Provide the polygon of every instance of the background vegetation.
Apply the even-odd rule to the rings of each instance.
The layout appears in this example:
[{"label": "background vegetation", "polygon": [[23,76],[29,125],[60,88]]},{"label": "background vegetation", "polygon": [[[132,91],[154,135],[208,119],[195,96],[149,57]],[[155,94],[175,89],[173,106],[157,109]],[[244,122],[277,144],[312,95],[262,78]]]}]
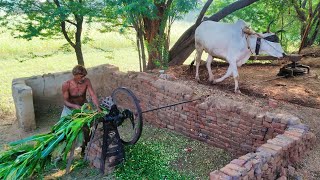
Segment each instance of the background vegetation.
[{"label": "background vegetation", "polygon": [[[11,116],[14,114],[14,106],[11,91],[11,83],[14,78],[26,77],[64,71],[69,71],[73,68],[77,61],[73,51],[67,46],[60,50],[65,41],[64,39],[60,39],[40,40],[38,37],[30,41],[23,39],[18,39],[11,36],[9,32],[4,29],[1,29],[0,40],[1,44],[0,49],[0,75],[1,79],[0,88],[0,117]],[[130,33],[122,35],[117,32],[100,33],[97,29],[101,26],[97,24],[84,28],[84,32],[90,34],[93,41],[83,46],[84,56],[86,60],[86,68],[108,63],[119,67],[121,71],[139,71],[139,61],[134,39],[136,37]],[[172,42],[175,42],[178,37],[191,25],[187,22],[176,22],[173,26]]]},{"label": "background vegetation", "polygon": [[[4,15],[2,10],[10,10],[10,13],[18,9],[10,18],[0,16],[2,25],[0,37],[0,75],[1,79],[0,88],[0,119],[14,115],[14,107],[11,95],[11,81],[15,78],[32,76],[69,70],[81,59],[80,54],[84,56],[86,67],[90,67],[107,63],[119,66],[121,71],[140,71],[139,62],[142,54],[138,47],[145,48],[149,56],[149,62],[158,62],[162,59],[170,60],[168,54],[169,46],[185,44],[185,41],[177,41],[180,36],[193,24],[196,18],[190,23],[177,23],[170,27],[172,20],[177,14],[170,14],[176,12],[183,14],[194,8],[198,2],[202,7],[205,3],[212,4],[206,14],[210,16],[220,12],[238,2],[245,2],[251,4],[250,6],[239,10],[229,15],[225,14],[223,21],[232,22],[240,18],[250,23],[253,29],[259,32],[264,31],[269,23],[275,19],[274,25],[270,27],[273,32],[281,30],[280,34],[283,44],[289,52],[295,51],[299,48],[305,32],[307,32],[306,40],[304,45],[319,45],[320,40],[318,35],[320,14],[320,1],[304,0],[281,0],[277,1],[267,0],[263,1],[253,0],[235,0],[205,1],[195,1],[191,0],[186,3],[179,4],[180,0],[162,0],[158,1],[148,0],[143,1],[145,6],[139,5],[137,1],[123,0],[107,0],[115,5],[107,11],[96,1],[88,1],[46,0],[52,4],[40,4],[45,1],[23,0],[18,1],[0,0],[0,14]],[[129,159],[125,164],[125,168],[120,169],[116,172],[119,178],[124,174],[132,179],[138,174],[142,175],[147,172],[141,171],[148,169],[147,177],[176,179],[202,177],[203,172],[185,172],[181,175],[168,167],[170,165],[177,166],[185,161],[180,159],[181,149],[189,141],[166,132],[150,132],[156,134],[158,139],[146,138],[134,147],[127,150]],[[66,33],[74,42],[68,44],[66,40],[62,38],[59,26],[61,21],[73,27],[70,32]],[[112,26],[119,24],[119,28],[114,28],[114,32],[100,33],[101,27],[100,22],[105,22]],[[66,8],[69,4],[70,9],[58,9],[52,2],[65,2]],[[156,23],[151,31],[146,23]],[[81,31],[84,38],[73,34]],[[81,2],[89,2],[89,6],[82,6]],[[187,45],[192,50],[192,40]],[[137,37],[141,37],[145,39],[137,42]],[[16,39],[12,36],[22,37],[26,39]],[[114,17],[119,21],[109,21]],[[193,15],[198,16],[200,9]],[[164,139],[171,143],[164,144]],[[13,7],[11,3],[19,3]],[[99,11],[96,15],[90,13]],[[161,17],[156,15],[161,11]],[[76,51],[81,47],[81,53]],[[204,155],[199,148],[200,155]],[[165,67],[166,63],[159,66]],[[103,20],[103,16],[109,18]],[[143,163],[135,163],[139,160]],[[194,165],[198,162],[190,162]],[[218,155],[224,157],[223,153]],[[164,173],[168,177],[163,177]],[[146,37],[149,33],[150,37]]]}]

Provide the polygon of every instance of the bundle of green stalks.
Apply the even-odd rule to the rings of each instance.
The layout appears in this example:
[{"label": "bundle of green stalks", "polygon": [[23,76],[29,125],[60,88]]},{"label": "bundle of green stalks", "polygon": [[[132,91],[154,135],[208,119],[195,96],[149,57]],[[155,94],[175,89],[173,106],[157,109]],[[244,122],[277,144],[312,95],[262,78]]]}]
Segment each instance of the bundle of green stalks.
[{"label": "bundle of green stalks", "polygon": [[50,163],[53,158],[62,155],[63,160],[66,161],[68,153],[70,152],[72,145],[75,140],[79,142],[83,142],[83,134],[82,127],[86,125],[90,126],[93,121],[104,116],[108,111],[99,112],[92,110],[88,104],[84,104],[81,109],[73,110],[71,114],[60,119],[59,122],[54,125],[49,133],[45,134],[40,134],[31,136],[24,139],[9,143],[6,147],[4,151],[0,152],[0,179],[21,179],[31,177],[35,173],[40,173],[48,163]]}]

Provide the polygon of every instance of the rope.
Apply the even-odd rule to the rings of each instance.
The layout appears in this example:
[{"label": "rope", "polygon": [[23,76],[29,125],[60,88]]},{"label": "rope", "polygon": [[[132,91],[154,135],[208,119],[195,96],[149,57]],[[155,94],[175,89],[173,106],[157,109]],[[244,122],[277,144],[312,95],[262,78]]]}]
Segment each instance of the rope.
[{"label": "rope", "polygon": [[[268,44],[276,51],[282,54],[283,52],[280,51],[273,46],[272,47],[271,43],[268,42],[270,41],[268,41],[263,38],[260,39],[262,39]],[[279,42],[279,44],[280,44],[280,43]]]}]

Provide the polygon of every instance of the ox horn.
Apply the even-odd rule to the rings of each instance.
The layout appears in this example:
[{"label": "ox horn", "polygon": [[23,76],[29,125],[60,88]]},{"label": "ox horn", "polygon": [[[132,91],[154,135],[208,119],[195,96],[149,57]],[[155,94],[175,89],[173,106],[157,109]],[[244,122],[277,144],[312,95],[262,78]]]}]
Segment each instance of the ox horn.
[{"label": "ox horn", "polygon": [[270,28],[271,24],[276,20],[272,20],[268,25],[266,32],[270,33],[268,32],[270,32]]},{"label": "ox horn", "polygon": [[276,31],[275,34],[287,32],[283,29]]},{"label": "ox horn", "polygon": [[251,35],[256,34],[256,32],[247,26],[246,25],[243,29],[243,32],[246,34]]}]

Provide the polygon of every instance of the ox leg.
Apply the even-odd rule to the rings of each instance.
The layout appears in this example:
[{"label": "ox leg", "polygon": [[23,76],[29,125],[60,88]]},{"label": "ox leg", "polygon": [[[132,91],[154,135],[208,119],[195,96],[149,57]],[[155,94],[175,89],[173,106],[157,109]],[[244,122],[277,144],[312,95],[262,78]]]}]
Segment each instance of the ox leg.
[{"label": "ox leg", "polygon": [[206,66],[208,71],[209,77],[208,81],[211,82],[215,81],[214,80],[214,76],[212,72],[211,66],[212,60],[213,62],[213,57],[210,55],[208,55],[207,61],[205,62],[207,62]]},{"label": "ox leg", "polygon": [[203,50],[195,50],[197,51],[196,54],[196,60],[195,58],[196,64],[196,74],[195,79],[199,82],[200,81],[199,74],[199,70],[200,62]]},{"label": "ox leg", "polygon": [[232,67],[230,64],[227,70],[226,74],[219,78],[213,81],[216,83],[222,82],[224,80],[231,75],[233,71],[232,72]]},{"label": "ox leg", "polygon": [[239,89],[238,82],[239,76],[236,63],[230,63],[227,71],[225,75],[218,79],[213,82],[220,82],[227,78],[228,77],[232,74],[234,79],[235,84],[235,88],[234,92],[237,93],[241,93]]},{"label": "ox leg", "polygon": [[236,64],[233,68],[233,76],[235,84],[235,88],[234,91],[235,93],[239,93],[240,95],[241,92],[239,88],[239,83],[238,85],[239,78],[238,69],[237,71],[237,67]]}]

